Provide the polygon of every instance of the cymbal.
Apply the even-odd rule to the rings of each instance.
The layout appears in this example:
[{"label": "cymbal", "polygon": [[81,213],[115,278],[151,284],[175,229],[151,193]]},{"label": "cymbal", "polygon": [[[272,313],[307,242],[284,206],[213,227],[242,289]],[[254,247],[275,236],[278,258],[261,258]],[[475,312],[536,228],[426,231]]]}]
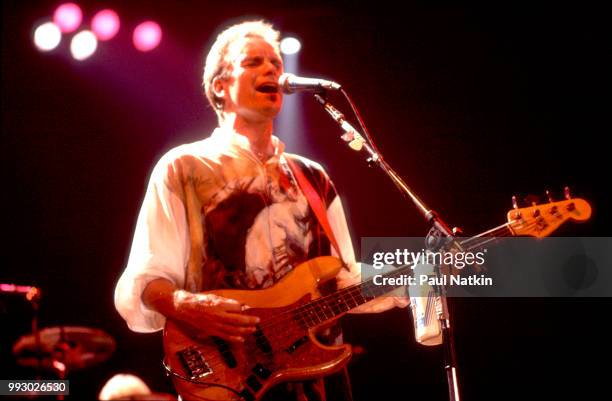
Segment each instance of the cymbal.
[{"label": "cymbal", "polygon": [[[101,330],[87,327],[73,326],[59,326],[41,329],[39,333],[40,337],[40,345],[41,367],[46,370],[53,371],[63,370],[64,372],[82,369],[98,364],[108,359],[116,349],[115,340],[108,334]],[[13,346],[13,354],[16,358],[19,365],[34,368],[38,367],[38,354],[35,335],[31,334],[20,337]]]}]

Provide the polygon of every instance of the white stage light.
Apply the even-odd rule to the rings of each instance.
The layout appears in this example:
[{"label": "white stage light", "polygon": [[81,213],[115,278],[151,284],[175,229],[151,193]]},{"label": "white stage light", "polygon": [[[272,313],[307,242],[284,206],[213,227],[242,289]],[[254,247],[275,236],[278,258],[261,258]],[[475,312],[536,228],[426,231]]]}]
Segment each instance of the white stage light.
[{"label": "white stage light", "polygon": [[97,40],[95,35],[90,31],[84,30],[75,35],[72,40],[70,48],[72,56],[77,60],[81,61],[86,59],[92,55],[95,51],[97,47]]},{"label": "white stage light", "polygon": [[301,48],[301,44],[299,40],[293,37],[287,37],[281,40],[280,46],[281,52],[286,55],[290,55],[295,54],[299,52]]},{"label": "white stage light", "polygon": [[58,26],[51,22],[47,22],[37,27],[34,32],[34,41],[35,45],[39,50],[44,51],[48,51],[52,50],[58,46],[61,40],[61,32]]}]

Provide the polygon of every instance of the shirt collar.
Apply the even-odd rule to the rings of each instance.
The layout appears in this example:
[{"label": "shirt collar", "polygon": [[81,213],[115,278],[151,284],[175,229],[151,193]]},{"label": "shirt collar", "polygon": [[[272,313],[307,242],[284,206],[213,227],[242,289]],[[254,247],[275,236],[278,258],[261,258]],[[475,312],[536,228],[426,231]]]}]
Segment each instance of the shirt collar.
[{"label": "shirt collar", "polygon": [[[248,138],[232,129],[222,127],[218,127],[212,132],[211,138],[227,147],[245,150],[252,153]],[[284,151],[285,145],[279,138],[274,135],[273,134],[271,139],[274,149],[274,155],[271,157],[279,157]]]}]

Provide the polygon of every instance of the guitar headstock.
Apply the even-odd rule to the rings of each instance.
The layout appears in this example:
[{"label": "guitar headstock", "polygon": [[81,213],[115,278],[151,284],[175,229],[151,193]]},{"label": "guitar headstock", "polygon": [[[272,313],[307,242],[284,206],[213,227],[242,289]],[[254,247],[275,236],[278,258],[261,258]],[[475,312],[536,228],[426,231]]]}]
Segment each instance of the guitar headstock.
[{"label": "guitar headstock", "polygon": [[544,237],[548,236],[568,220],[572,220],[578,222],[583,222],[589,219],[591,215],[591,207],[587,201],[579,198],[571,198],[569,194],[569,189],[565,188],[566,200],[553,202],[549,197],[550,202],[543,204],[534,204],[531,206],[519,209],[516,203],[516,198],[513,198],[514,209],[508,212],[507,217],[508,221],[508,225],[513,234],[519,236],[523,236]]}]

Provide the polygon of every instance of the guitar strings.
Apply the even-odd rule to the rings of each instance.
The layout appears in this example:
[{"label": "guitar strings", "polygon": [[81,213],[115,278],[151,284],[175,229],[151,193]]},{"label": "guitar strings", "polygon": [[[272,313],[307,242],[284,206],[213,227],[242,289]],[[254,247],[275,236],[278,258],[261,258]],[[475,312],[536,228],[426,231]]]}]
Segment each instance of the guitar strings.
[{"label": "guitar strings", "polygon": [[[263,321],[259,326],[263,328],[272,328],[275,324],[281,322],[273,322],[281,318],[285,319],[284,315],[296,311],[303,312],[304,309],[311,307],[315,303],[321,303],[325,302],[331,298],[338,296],[340,292],[344,292],[348,293],[358,291],[356,292],[361,292],[360,287],[368,282],[358,283],[344,288],[335,293],[320,297],[307,303],[290,310],[286,310],[276,315],[269,319]],[[499,231],[501,235],[496,236],[498,237],[503,236],[511,236],[512,232],[505,232],[501,229],[507,229],[507,223],[487,232]],[[410,265],[399,266],[396,272],[401,269]],[[333,305],[327,304],[326,306],[338,305],[334,303]],[[338,312],[342,312],[340,309]]]},{"label": "guitar strings", "polygon": [[[284,311],[262,322],[259,326],[263,329],[279,328],[293,320],[297,320],[308,328],[316,326],[330,319],[327,315],[326,310],[332,311],[332,319],[336,315],[347,311],[353,308],[345,303],[327,302],[332,298],[336,298],[340,296],[340,292],[351,296],[355,307],[363,303],[356,300],[355,293],[359,293],[359,295],[365,303],[369,300],[361,295],[364,290],[363,285],[372,284],[367,282],[352,285],[341,290],[336,293],[321,297],[292,309]],[[498,238],[512,236],[513,234],[509,227],[510,223],[506,223],[483,233],[478,235],[478,239],[482,239],[483,235],[496,233],[497,235],[493,238],[487,238],[476,244],[471,245],[468,249],[474,249]],[[525,228],[535,225],[537,221],[524,224]],[[323,317],[323,321],[317,322],[313,318],[320,318],[321,313]],[[472,238],[461,243],[462,245],[477,238]],[[307,321],[308,317],[312,320],[312,325]],[[292,312],[294,316],[284,316]],[[344,310],[345,305],[350,308]],[[389,292],[393,289],[389,287]]]},{"label": "guitar strings", "polygon": [[[336,293],[324,296],[311,301],[292,309],[284,311],[264,321],[260,325],[261,329],[279,327],[279,325],[285,323],[290,320],[292,320],[297,316],[284,316],[292,312],[299,317],[306,327],[310,327],[305,317],[301,316],[306,312],[312,316],[313,312],[317,317],[317,305],[313,304],[320,304],[331,309],[334,314],[345,312],[341,309],[332,309],[335,307],[342,307],[336,303],[327,303],[331,298],[338,297],[341,291],[354,298],[354,292],[362,292],[361,288],[365,283],[358,283],[344,288]],[[479,235],[481,236],[490,233],[500,233],[495,237],[502,237],[513,236],[512,232],[508,228],[509,223],[507,223]],[[492,239],[488,238],[477,245],[470,246],[470,250],[476,248],[482,244],[489,242]],[[323,312],[324,321],[329,319],[323,310],[319,308],[319,312]],[[361,304],[354,299],[356,306]],[[312,321],[315,326],[321,323]],[[536,223],[530,223],[526,225],[532,225]],[[407,265],[399,267],[401,268]]]},{"label": "guitar strings", "polygon": [[[475,240],[482,240],[476,244],[470,245],[468,249],[475,249],[489,242],[493,241],[497,238],[513,236],[514,235],[510,228],[512,222],[501,225],[477,235],[460,243],[462,245]],[[366,283],[358,283],[344,288],[336,293],[327,295],[316,299],[292,309],[283,311],[269,319],[263,321],[260,327],[265,328],[272,328],[276,324],[282,322],[273,322],[281,317],[285,319],[284,315],[291,312],[295,312],[302,309],[300,312],[318,302],[320,303],[337,296],[339,292],[346,291],[353,291]],[[531,228],[538,223],[535,219],[526,220],[523,228],[526,229]],[[483,237],[488,234],[497,234],[493,237],[488,237],[483,240]],[[403,266],[400,266],[400,268],[408,266],[407,264]],[[332,305],[326,304],[325,306],[334,306]]]}]

